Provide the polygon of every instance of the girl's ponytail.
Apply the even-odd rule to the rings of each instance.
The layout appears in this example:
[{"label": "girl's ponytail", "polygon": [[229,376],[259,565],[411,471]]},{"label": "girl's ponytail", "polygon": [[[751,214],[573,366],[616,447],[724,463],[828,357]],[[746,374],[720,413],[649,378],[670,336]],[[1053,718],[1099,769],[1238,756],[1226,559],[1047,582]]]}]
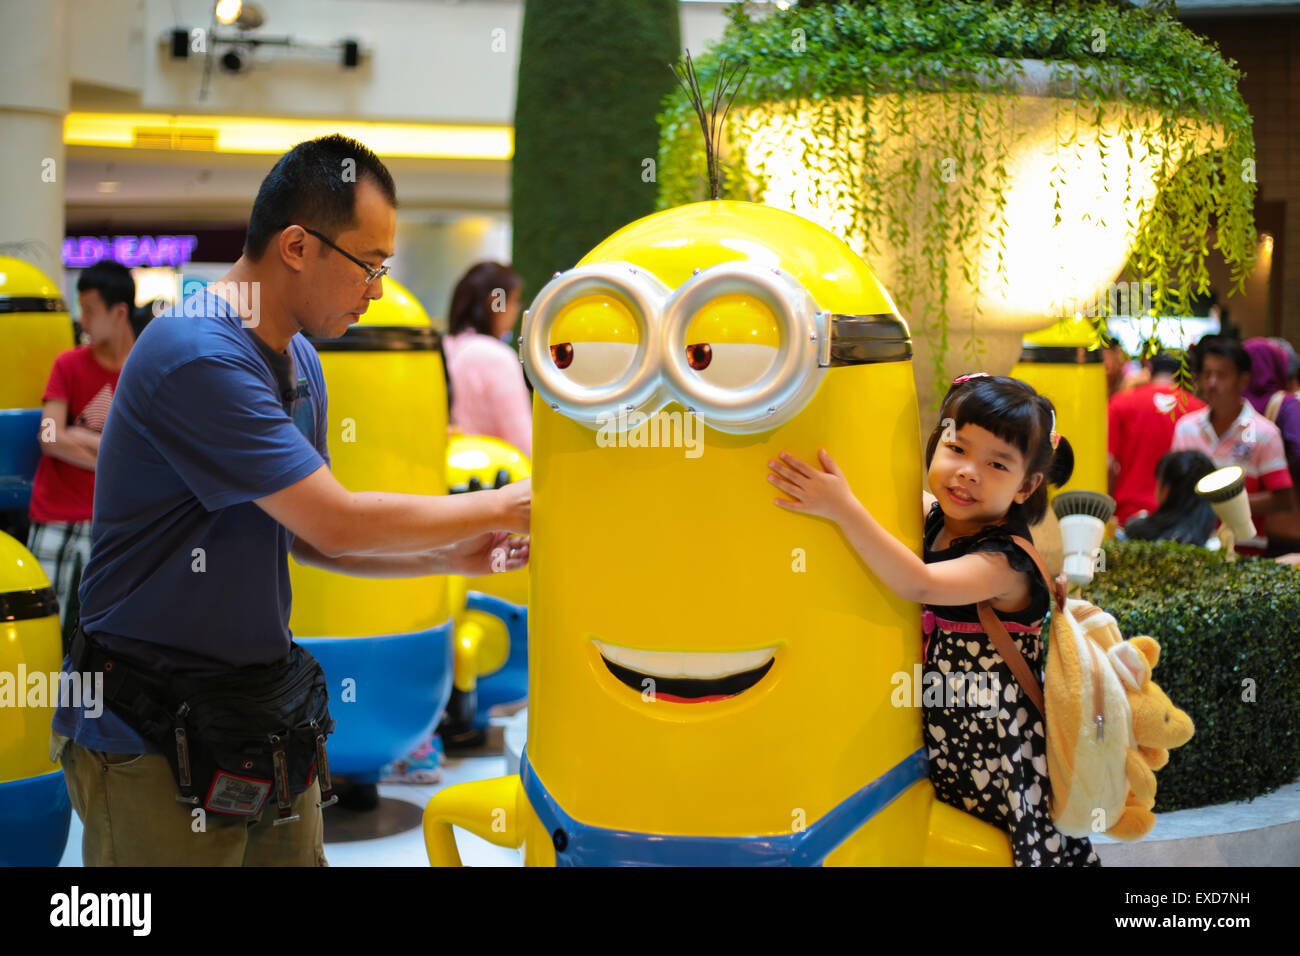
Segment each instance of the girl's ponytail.
[{"label": "girl's ponytail", "polygon": [[1072,447],[1065,437],[1061,436],[1045,477],[1045,482],[1057,487],[1064,485],[1070,478],[1073,472],[1075,459]]},{"label": "girl's ponytail", "polygon": [[1026,474],[1042,473],[1043,479],[1023,504],[1023,514],[1028,524],[1033,525],[1042,521],[1047,511],[1048,485],[1059,487],[1068,481],[1074,471],[1074,455],[1072,447],[1066,438],[1061,435],[1054,450],[1051,443],[1051,432],[1055,422],[1055,407],[1046,396],[1036,393],[1025,383],[1018,383],[1032,393],[1031,406],[1038,424],[1032,429],[1030,441],[1031,451],[1026,455],[1027,465]]}]

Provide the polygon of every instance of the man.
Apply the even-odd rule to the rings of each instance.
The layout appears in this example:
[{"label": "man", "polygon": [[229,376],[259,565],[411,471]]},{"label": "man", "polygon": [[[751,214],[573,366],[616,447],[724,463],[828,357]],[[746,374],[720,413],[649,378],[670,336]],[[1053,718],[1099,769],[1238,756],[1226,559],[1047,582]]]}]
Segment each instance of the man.
[{"label": "man", "polygon": [[[290,653],[288,553],[304,564],[351,574],[381,577],[488,573],[496,550],[509,551],[498,567],[517,569],[527,561],[527,543],[507,543],[508,532],[527,532],[532,488],[527,480],[481,494],[441,497],[347,491],[328,468],[325,385],[315,351],[302,335],[337,338],[382,294],[383,261],[393,255],[396,199],[391,175],[369,149],[340,135],[301,143],[281,158],[263,182],[253,206],[243,255],[219,283],[151,323],[122,375],[116,409],[105,433],[91,557],[81,589],[83,630],[105,651],[177,679],[207,678],[286,660]],[[62,707],[56,712],[54,750],[71,737],[61,755],[72,802],[85,824],[83,859],[87,865],[268,864],[324,865],[319,782],[291,801],[299,821],[272,829],[273,807],[248,820],[211,813],[198,833],[191,808],[177,802],[178,782],[165,758],[118,715],[111,702],[97,719],[84,708]]]},{"label": "man", "polygon": [[1174,376],[1180,367],[1179,358],[1168,352],[1159,352],[1151,361],[1151,382],[1113,394],[1108,403],[1108,448],[1113,464],[1114,484],[1112,494],[1116,501],[1116,520],[1121,527],[1131,517],[1141,511],[1155,512],[1157,506],[1155,469],[1160,459],[1167,451],[1172,443],[1176,421],[1191,411],[1205,407],[1205,403],[1174,384]]},{"label": "man", "polygon": [[81,327],[89,342],[58,355],[45,388],[39,438],[42,455],[35,474],[29,512],[31,523],[28,546],[50,580],[58,597],[65,651],[77,619],[76,596],[81,574],[90,556],[92,508],[100,440],[123,365],[135,342],[134,317],[135,284],[128,268],[106,259],[82,271],[77,284]]},{"label": "man", "polygon": [[[1267,514],[1291,514],[1295,509],[1294,495],[1280,432],[1275,425],[1259,413],[1243,397],[1249,382],[1251,367],[1250,357],[1238,340],[1224,336],[1211,335],[1203,338],[1191,350],[1192,367],[1198,378],[1198,388],[1208,406],[1186,415],[1176,424],[1171,451],[1198,450],[1208,455],[1219,468],[1238,464],[1245,470],[1245,485],[1256,530],[1263,531]],[[1264,554],[1268,542],[1258,535],[1237,544],[1237,551],[1249,555]]]}]

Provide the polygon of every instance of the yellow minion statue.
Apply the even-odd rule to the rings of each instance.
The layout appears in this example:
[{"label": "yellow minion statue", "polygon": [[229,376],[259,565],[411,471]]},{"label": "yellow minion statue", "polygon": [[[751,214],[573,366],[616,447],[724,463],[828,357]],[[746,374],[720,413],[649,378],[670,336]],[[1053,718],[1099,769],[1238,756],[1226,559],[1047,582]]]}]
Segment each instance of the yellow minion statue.
[{"label": "yellow minion statue", "polygon": [[1011,865],[1010,845],[1001,830],[935,800],[928,778],[919,707],[895,705],[897,678],[921,668],[920,607],[897,598],[865,570],[833,525],[779,512],[759,476],[781,450],[814,460],[817,447],[833,447],[860,500],[892,534],[919,550],[922,532],[919,421],[908,328],[865,262],[833,234],[794,214],[751,203],[709,200],[656,213],[622,228],[540,291],[525,316],[519,351],[535,393],[527,743],[518,775],[445,788],[425,808],[424,831],[431,863],[459,864],[452,826],[461,826],[498,845],[521,848],[526,865]]}]

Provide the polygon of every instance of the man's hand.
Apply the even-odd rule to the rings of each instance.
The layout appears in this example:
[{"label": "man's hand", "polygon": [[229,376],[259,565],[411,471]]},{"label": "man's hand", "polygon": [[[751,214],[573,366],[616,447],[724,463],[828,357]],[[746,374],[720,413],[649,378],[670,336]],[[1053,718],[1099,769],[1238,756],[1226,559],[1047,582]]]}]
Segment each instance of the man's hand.
[{"label": "man's hand", "polygon": [[527,534],[530,530],[531,500],[531,478],[524,478],[497,489],[494,493],[500,497],[500,506],[502,510],[500,526],[508,531],[520,534]]},{"label": "man's hand", "polygon": [[517,570],[527,565],[530,552],[530,537],[511,537],[508,531],[492,531],[469,538],[438,550],[435,555],[439,573],[457,574],[467,576],[480,576],[495,573]]}]

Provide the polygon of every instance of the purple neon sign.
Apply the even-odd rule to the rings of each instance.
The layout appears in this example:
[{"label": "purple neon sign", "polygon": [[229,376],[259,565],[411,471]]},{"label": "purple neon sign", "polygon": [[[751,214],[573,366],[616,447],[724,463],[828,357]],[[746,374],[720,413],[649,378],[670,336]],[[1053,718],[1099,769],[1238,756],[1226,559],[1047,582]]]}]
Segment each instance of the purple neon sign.
[{"label": "purple neon sign", "polygon": [[190,261],[199,240],[193,235],[123,235],[111,237],[82,236],[65,238],[62,249],[64,266],[71,268],[84,268],[104,259],[111,259],[129,267],[152,266],[166,266],[179,267]]}]

